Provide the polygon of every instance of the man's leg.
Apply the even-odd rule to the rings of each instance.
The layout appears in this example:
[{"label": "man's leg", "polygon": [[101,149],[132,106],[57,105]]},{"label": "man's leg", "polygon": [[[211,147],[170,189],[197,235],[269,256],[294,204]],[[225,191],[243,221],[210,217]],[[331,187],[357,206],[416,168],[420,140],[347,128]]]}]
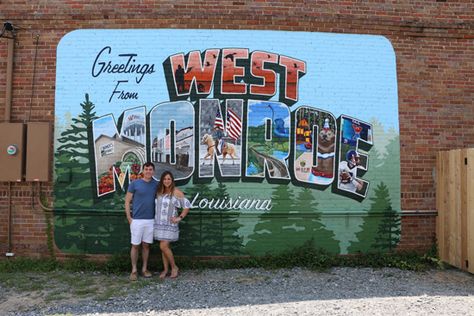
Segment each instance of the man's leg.
[{"label": "man's leg", "polygon": [[139,221],[137,220],[132,221],[132,222],[130,226],[131,236],[131,245],[132,243],[130,254],[131,259],[132,271],[130,276],[130,280],[133,281],[137,280],[137,266],[139,247],[141,243],[143,232],[142,228]]},{"label": "man's leg", "polygon": [[154,220],[150,220],[145,223],[144,228],[142,242],[142,272],[143,276],[147,278],[152,277],[152,275],[148,270],[148,261],[150,249],[150,246],[153,242],[153,230]]},{"label": "man's leg", "polygon": [[130,256],[131,255],[132,272],[137,272],[137,267],[138,255],[138,251],[139,245],[132,245],[131,250]]},{"label": "man's leg", "polygon": [[142,262],[143,260],[142,271],[143,273],[147,272],[148,269],[147,268],[148,261],[150,248],[148,243],[144,242],[142,242]]},{"label": "man's leg", "polygon": [[138,251],[139,245],[134,245],[132,244],[130,255],[131,257],[132,271],[132,275],[131,273],[130,278],[132,281],[136,280],[137,269]]}]

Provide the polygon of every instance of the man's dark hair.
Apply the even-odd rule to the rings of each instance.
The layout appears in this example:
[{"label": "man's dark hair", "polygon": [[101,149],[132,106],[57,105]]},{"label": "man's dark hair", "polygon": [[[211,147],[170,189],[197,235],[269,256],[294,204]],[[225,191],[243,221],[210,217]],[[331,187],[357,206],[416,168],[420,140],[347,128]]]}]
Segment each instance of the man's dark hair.
[{"label": "man's dark hair", "polygon": [[146,167],[150,167],[150,165],[153,169],[154,171],[155,169],[155,165],[151,162],[147,162],[143,165],[143,169]]}]

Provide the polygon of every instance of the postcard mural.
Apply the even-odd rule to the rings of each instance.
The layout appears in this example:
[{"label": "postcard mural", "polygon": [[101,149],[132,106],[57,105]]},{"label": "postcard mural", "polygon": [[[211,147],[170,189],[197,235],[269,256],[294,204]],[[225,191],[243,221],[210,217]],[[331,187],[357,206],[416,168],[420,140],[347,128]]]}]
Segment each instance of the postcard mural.
[{"label": "postcard mural", "polygon": [[193,204],[190,214],[182,224],[180,241],[173,246],[179,255],[256,255],[281,252],[305,244],[334,253],[349,253],[393,250],[400,240],[400,168],[397,85],[395,55],[390,42],[382,36],[268,31],[180,30],[160,29],[156,30],[78,30],[65,35],[58,45],[55,113],[54,186],[54,237],[57,248],[66,253],[117,253],[129,250],[129,231],[124,212],[124,196],[130,182],[140,178],[143,164],[149,160],[156,165],[155,179],[167,170],[173,173],[179,186]]}]

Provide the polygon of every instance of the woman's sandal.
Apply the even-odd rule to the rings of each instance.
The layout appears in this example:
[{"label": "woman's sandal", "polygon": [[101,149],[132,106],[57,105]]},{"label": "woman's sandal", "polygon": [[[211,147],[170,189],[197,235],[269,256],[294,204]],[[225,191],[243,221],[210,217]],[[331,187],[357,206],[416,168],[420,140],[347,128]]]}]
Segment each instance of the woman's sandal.
[{"label": "woman's sandal", "polygon": [[168,271],[164,271],[160,273],[159,278],[161,279],[165,279],[168,273]]},{"label": "woman's sandal", "polygon": [[174,278],[173,279],[178,277],[178,274],[179,270],[177,267],[174,271],[173,269],[170,276],[170,278]]}]

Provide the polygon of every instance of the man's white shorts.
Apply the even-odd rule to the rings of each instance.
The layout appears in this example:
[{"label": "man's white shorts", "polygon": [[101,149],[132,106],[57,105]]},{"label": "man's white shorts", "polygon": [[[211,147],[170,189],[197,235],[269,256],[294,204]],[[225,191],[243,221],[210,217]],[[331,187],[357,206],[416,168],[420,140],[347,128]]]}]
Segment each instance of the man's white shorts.
[{"label": "man's white shorts", "polygon": [[154,223],[154,219],[133,219],[130,226],[131,236],[131,244],[135,245],[139,245],[143,242],[151,244],[153,243],[153,235]]}]

